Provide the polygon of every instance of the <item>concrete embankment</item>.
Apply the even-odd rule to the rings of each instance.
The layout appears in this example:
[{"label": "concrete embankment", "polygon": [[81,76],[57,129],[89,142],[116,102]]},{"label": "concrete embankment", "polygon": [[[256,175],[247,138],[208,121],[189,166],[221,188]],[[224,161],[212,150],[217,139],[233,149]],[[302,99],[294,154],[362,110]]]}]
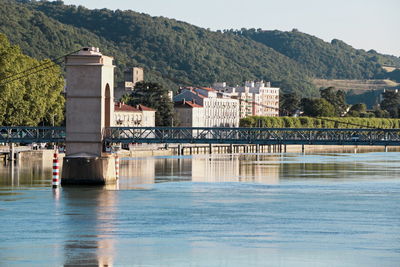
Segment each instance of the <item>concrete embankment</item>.
[{"label": "concrete embankment", "polygon": [[308,154],[310,153],[337,152],[352,153],[374,151],[374,152],[395,151],[400,151],[399,147],[370,146],[345,146],[337,145],[333,146],[327,145],[252,145],[214,145],[210,146],[209,144],[200,145],[186,144],[177,145],[171,146],[167,149],[161,147],[155,148],[144,148],[137,150],[122,150],[119,152],[121,156],[132,157],[143,157],[160,156],[181,155],[204,154],[219,154],[242,153],[304,153]]},{"label": "concrete embankment", "polygon": [[[303,152],[307,154],[313,153],[336,152],[352,153],[359,152],[367,152],[371,151],[378,152],[384,152],[386,147],[380,146],[341,146],[305,145],[304,148],[300,145],[267,145],[263,146],[249,145],[211,145],[207,144],[201,145],[183,144],[181,145],[174,145],[167,148],[163,146],[155,147],[145,147],[133,150],[122,150],[118,151],[119,157],[139,157],[137,158],[160,156],[185,155],[200,154],[210,154],[210,149],[212,154],[248,153],[301,153]],[[18,153],[17,160],[20,164],[28,161],[37,160],[42,162],[44,167],[52,168],[52,163],[54,152],[54,150],[32,150],[30,151],[23,151]],[[58,153],[60,168],[62,168],[64,153]],[[400,147],[387,147],[387,151],[400,151]]]}]

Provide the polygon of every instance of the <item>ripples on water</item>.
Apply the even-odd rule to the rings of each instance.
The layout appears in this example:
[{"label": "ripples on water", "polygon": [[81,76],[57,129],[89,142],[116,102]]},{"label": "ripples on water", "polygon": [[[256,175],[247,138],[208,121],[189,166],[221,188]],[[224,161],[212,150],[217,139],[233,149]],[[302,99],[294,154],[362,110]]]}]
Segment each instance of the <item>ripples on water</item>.
[{"label": "ripples on water", "polygon": [[400,152],[351,154],[340,153],[305,155],[296,154],[272,155],[205,155],[133,159],[127,158],[121,161],[121,178],[118,184],[104,187],[68,187],[53,191],[50,187],[51,163],[36,162],[22,163],[17,167],[0,167],[0,174],[0,265],[53,266],[99,265],[212,266],[400,266]]}]

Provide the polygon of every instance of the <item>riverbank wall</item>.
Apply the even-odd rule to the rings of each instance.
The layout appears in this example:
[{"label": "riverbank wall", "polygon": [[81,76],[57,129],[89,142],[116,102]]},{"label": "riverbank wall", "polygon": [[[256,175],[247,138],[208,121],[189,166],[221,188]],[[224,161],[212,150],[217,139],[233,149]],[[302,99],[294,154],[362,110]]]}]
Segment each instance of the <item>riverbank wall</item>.
[{"label": "riverbank wall", "polygon": [[369,146],[327,145],[256,145],[252,144],[242,145],[215,145],[204,144],[202,145],[184,144],[172,146],[166,148],[162,147],[154,148],[156,147],[138,149],[129,151],[125,150],[120,151],[121,156],[132,157],[170,156],[175,155],[211,154],[251,153],[303,153],[307,154],[312,153],[337,152],[350,153],[367,152],[371,151],[378,152],[400,151],[400,147]]},{"label": "riverbank wall", "polygon": [[[342,153],[377,152],[383,152],[400,151],[400,147],[369,146],[341,146],[337,145],[333,146],[321,145],[253,145],[230,145],[188,144],[180,144],[165,148],[165,146],[159,146],[143,147],[132,150],[120,150],[117,152],[120,157],[131,157],[135,158],[182,155],[211,154],[222,154],[255,153],[303,153],[307,154],[316,153],[331,153],[338,152]],[[42,162],[44,168],[51,168],[54,152],[54,150],[32,150],[19,152],[16,159],[19,164],[33,160]],[[63,152],[58,154],[60,169],[62,168],[63,159],[65,155]]]}]

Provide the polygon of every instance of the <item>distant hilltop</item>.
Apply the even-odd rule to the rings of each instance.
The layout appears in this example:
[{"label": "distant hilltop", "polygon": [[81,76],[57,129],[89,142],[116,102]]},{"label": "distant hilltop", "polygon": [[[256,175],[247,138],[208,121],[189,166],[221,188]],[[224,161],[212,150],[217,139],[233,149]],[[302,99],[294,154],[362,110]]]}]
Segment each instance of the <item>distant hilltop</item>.
[{"label": "distant hilltop", "polygon": [[146,80],[160,83],[169,88],[175,90],[180,86],[199,86],[210,85],[217,81],[227,81],[233,84],[239,84],[247,80],[261,79],[271,81],[272,86],[280,87],[283,92],[296,92],[303,96],[318,96],[318,88],[313,83],[313,79],[351,79],[362,80],[391,78],[384,66],[400,67],[400,58],[393,56],[380,54],[373,50],[367,51],[356,49],[339,40],[333,40],[329,43],[310,35],[294,30],[288,32],[251,29],[212,31],[172,19],[152,16],[132,11],[100,9],[92,10],[79,6],[66,5],[61,1],[50,2],[46,1],[10,0],[0,0],[0,31],[6,35],[12,43],[19,45],[26,54],[39,59],[57,57],[86,46],[100,47],[103,53],[114,57],[117,68],[117,81],[123,81],[123,70],[135,66],[142,67],[146,72]]}]

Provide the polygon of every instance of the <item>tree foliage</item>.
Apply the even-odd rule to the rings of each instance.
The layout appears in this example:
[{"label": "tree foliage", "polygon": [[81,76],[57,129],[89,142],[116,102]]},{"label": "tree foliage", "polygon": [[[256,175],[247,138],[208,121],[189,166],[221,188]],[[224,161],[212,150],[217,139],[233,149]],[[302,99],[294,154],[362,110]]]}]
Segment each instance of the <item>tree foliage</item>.
[{"label": "tree foliage", "polygon": [[400,128],[400,119],[372,118],[339,117],[331,117],[327,118],[323,117],[319,118],[303,117],[276,117],[254,116],[250,116],[240,120],[240,127],[260,127],[260,126],[268,128],[363,128],[363,127],[387,129]]},{"label": "tree foliage", "polygon": [[400,58],[393,56],[380,54],[375,51],[371,50],[367,52],[361,49],[355,49],[349,45],[340,40],[334,39],[328,43],[316,37],[294,30],[290,32],[275,31],[266,31],[250,29],[246,30],[236,31],[235,33],[246,37],[266,45],[294,60],[312,73],[315,77],[329,79],[368,79],[381,77],[384,72],[381,65],[388,65],[400,67]]},{"label": "tree foliage", "polygon": [[280,107],[280,115],[287,116],[291,116],[293,115],[300,109],[301,99],[299,95],[295,93],[285,93],[280,96],[280,103],[279,101]]},{"label": "tree foliage", "polygon": [[91,10],[81,6],[65,5],[60,1],[0,0],[0,31],[6,34],[14,44],[18,44],[25,53],[39,59],[46,57],[56,57],[78,49],[83,46],[98,46],[104,54],[114,56],[117,67],[117,79],[121,80],[123,70],[129,67],[137,66],[145,68],[146,80],[158,83],[169,89],[176,89],[180,86],[206,86],[216,81],[226,81],[232,84],[239,84],[246,80],[264,79],[272,82],[273,86],[280,86],[284,93],[294,92],[303,97],[318,97],[318,90],[311,82],[311,78],[337,78],[364,79],[382,75],[381,64],[400,66],[400,59],[393,56],[382,55],[372,51],[357,50],[339,40],[327,43],[320,39],[297,31],[288,32],[245,29],[240,31],[228,30],[215,32],[172,19],[161,17],[152,17],[148,15],[131,11],[101,9]]},{"label": "tree foliage", "polygon": [[156,110],[156,114],[155,121],[156,126],[171,126],[173,122],[174,115],[173,104],[169,97],[167,89],[156,83],[146,82],[141,82],[136,84],[133,92],[129,95],[123,96],[122,101],[130,105],[135,106],[141,104],[147,106]]},{"label": "tree foliage", "polygon": [[[22,54],[18,46],[12,46],[4,35],[0,33],[0,125],[7,126],[16,126],[20,125],[29,126],[35,126],[41,123],[48,125],[57,125],[63,121],[64,98],[61,94],[64,86],[64,81],[61,75],[60,68],[48,60],[39,61]],[[17,75],[28,69],[32,69],[32,71],[26,72],[22,75]],[[34,67],[46,65],[44,69]]]},{"label": "tree foliage", "polygon": [[317,98],[311,99],[307,98],[303,98],[301,103],[303,110],[305,116],[318,117],[332,117],[336,115],[335,107],[325,99],[323,98]]},{"label": "tree foliage", "polygon": [[399,117],[400,97],[400,93],[396,91],[392,90],[387,90],[382,94],[383,98],[382,102],[381,102],[380,106],[382,110],[386,110],[390,115],[390,117],[394,118],[398,118]]},{"label": "tree foliage", "polygon": [[326,100],[331,104],[332,104],[335,110],[335,115],[337,116],[341,116],[345,114],[347,110],[348,105],[347,105],[345,97],[345,92],[341,90],[337,90],[336,91],[334,87],[329,87],[324,89],[320,89],[320,93],[322,98]]},{"label": "tree foliage", "polygon": [[[264,45],[246,38],[203,29],[186,23],[162,17],[152,17],[148,15],[131,11],[101,9],[91,10],[81,6],[63,5],[62,1],[52,2],[47,1],[20,3],[10,0],[2,0],[1,4],[0,19],[0,30],[6,33],[14,43],[18,43],[31,56],[58,56],[74,50],[78,47],[91,45],[100,47],[102,52],[114,56],[116,64],[119,70],[134,66],[144,67],[147,81],[157,82],[171,89],[189,85],[198,86],[206,86],[218,81],[225,81],[235,84],[239,84],[247,80],[267,80],[272,82],[274,86],[280,86],[286,92],[295,91],[302,95],[311,96],[318,93],[307,74],[296,62]],[[117,77],[122,77],[120,70]]]}]

